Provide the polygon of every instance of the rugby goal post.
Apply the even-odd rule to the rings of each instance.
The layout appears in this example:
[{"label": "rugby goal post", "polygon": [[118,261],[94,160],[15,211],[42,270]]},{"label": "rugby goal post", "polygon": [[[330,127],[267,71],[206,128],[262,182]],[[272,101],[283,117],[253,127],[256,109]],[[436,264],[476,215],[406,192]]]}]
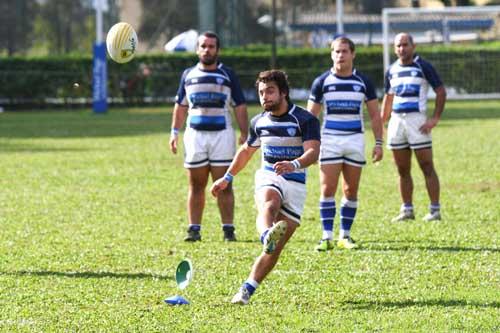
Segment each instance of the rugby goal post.
[{"label": "rugby goal post", "polygon": [[[420,8],[384,8],[382,12],[382,32],[384,73],[392,62],[397,59],[393,51],[393,41],[396,34],[402,32],[409,32],[417,45],[432,44],[432,52],[427,52],[425,58],[431,62],[439,73],[447,89],[449,99],[473,99],[500,98],[500,46],[493,47],[485,45],[484,41],[500,41],[500,6],[468,6],[466,7]],[[460,45],[474,45],[474,52],[466,51],[460,52]],[[434,97],[431,89],[430,97]]]}]

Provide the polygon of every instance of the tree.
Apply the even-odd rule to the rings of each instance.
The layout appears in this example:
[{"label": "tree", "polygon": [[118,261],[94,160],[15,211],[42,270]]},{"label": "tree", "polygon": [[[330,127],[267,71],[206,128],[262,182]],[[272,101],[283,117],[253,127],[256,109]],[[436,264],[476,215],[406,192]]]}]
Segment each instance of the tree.
[{"label": "tree", "polygon": [[88,52],[91,48],[91,45],[95,35],[88,32],[92,31],[93,23],[93,11],[89,6],[88,1],[58,0],[48,0],[42,5],[40,14],[42,21],[43,28],[41,29],[47,43],[48,47],[50,53],[68,53],[82,51]]},{"label": "tree", "polygon": [[[176,35],[184,31],[191,29],[198,29],[199,25],[198,18],[198,0],[155,0],[152,5],[150,0],[141,0],[142,8],[142,17],[141,24],[139,28],[139,34],[148,37],[144,38],[149,42],[149,49],[157,44],[159,40],[164,39],[165,42]],[[250,43],[261,42],[268,39],[268,34],[265,28],[261,27],[257,23],[261,7],[255,6],[252,1],[224,1],[220,0],[216,2],[216,22],[217,32],[220,36],[224,45],[238,45]]]},{"label": "tree", "polygon": [[142,36],[147,36],[143,39],[149,41],[149,46],[153,47],[162,36],[167,40],[184,31],[191,29],[197,29],[198,25],[198,4],[197,0],[141,0],[142,10],[142,17],[140,26],[137,32]]},{"label": "tree", "polygon": [[16,53],[23,53],[31,46],[32,42],[31,36],[33,32],[34,23],[33,18],[38,7],[36,0],[17,0],[15,1],[0,1],[0,30],[0,51],[5,49],[9,56],[13,55]]}]

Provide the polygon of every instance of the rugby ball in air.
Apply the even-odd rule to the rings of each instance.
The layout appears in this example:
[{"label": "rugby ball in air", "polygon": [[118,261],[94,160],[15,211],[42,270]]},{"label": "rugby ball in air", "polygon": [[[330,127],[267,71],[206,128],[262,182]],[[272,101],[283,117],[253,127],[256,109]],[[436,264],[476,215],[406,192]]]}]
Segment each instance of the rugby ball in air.
[{"label": "rugby ball in air", "polygon": [[128,62],[133,59],[138,45],[138,39],[137,35],[135,31],[129,23],[123,22],[119,22],[111,27],[107,34],[106,41],[107,50],[109,55],[115,62],[120,63],[124,63]]}]

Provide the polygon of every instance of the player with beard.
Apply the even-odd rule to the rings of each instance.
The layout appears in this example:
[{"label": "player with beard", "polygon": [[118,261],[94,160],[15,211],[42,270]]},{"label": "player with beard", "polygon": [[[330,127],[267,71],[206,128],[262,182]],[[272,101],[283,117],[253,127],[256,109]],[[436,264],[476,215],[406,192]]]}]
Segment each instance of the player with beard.
[{"label": "player with beard", "polygon": [[[188,212],[188,229],[185,241],[200,241],[202,216],[205,203],[205,191],[209,176],[214,180],[223,177],[236,151],[235,142],[235,133],[232,127],[232,119],[229,110],[232,106],[240,131],[239,144],[243,144],[246,140],[248,135],[248,117],[246,104],[238,78],[232,70],[218,61],[220,47],[218,35],[211,32],[205,32],[198,37],[197,46],[198,64],[185,70],[182,75],[173,112],[170,142],[170,148],[173,153],[177,154],[179,132],[187,118],[186,128],[183,139],[184,143],[184,166],[188,172],[189,187],[187,204]],[[225,241],[236,241],[233,222],[234,210],[234,194],[231,186],[227,186],[217,197]]]},{"label": "player with beard", "polygon": [[231,302],[237,304],[248,304],[250,297],[276,264],[282,250],[299,225],[306,196],[306,168],[317,161],[319,155],[320,137],[320,128],[318,119],[302,108],[292,103],[289,98],[289,89],[286,73],[276,70],[271,70],[260,73],[256,82],[260,102],[265,111],[251,119],[248,141],[237,152],[224,177],[214,182],[211,189],[213,195],[218,196],[230,185],[233,179],[246,165],[258,148],[262,148],[262,167],[255,173],[255,198],[258,211],[256,222],[261,241],[263,245],[263,251],[254,263],[249,276]]}]

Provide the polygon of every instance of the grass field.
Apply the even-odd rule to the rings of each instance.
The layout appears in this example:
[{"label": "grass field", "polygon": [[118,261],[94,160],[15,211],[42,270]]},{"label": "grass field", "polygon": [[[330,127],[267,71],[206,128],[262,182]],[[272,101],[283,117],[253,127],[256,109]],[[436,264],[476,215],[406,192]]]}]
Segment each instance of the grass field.
[{"label": "grass field", "polygon": [[[370,163],[363,171],[358,216],[353,228],[353,237],[362,245],[359,250],[316,253],[313,249],[321,234],[317,209],[318,193],[318,166],[311,167],[308,188],[309,194],[302,224],[283,253],[281,261],[257,291],[248,307],[232,306],[229,301],[246,277],[253,261],[262,250],[255,230],[253,196],[253,173],[260,162],[257,155],[245,170],[235,178],[237,243],[224,244],[214,200],[208,196],[201,243],[191,244],[182,242],[186,226],[185,200],[187,183],[181,154],[174,156],[167,150],[171,108],[113,109],[106,115],[94,115],[88,110],[69,112],[7,112],[0,115],[0,332],[100,331],[129,332],[167,331],[172,332],[407,332],[498,332],[500,328],[500,256],[498,243],[500,230],[500,101],[449,102],[443,119],[433,133],[435,159],[442,186],[443,222],[426,224],[420,220],[427,211],[428,200],[420,170],[414,164],[416,222],[393,224],[389,222],[400,206],[395,166],[387,149],[383,161],[377,168]],[[191,258],[196,269],[192,284],[184,291],[178,291],[174,278],[175,267],[182,258]],[[191,306],[168,307],[162,300],[179,293],[191,301]],[[369,148],[373,139],[368,130]]]}]

